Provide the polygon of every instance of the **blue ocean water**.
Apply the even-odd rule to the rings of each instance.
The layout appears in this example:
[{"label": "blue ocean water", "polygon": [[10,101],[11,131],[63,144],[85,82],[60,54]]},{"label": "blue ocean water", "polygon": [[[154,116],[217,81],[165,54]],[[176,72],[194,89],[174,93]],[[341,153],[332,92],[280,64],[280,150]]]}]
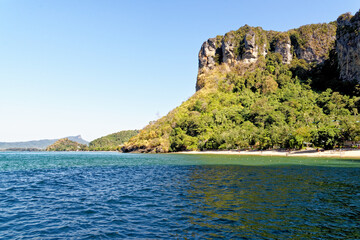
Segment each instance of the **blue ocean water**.
[{"label": "blue ocean water", "polygon": [[212,239],[216,238],[235,239],[360,239],[360,161],[348,159],[292,158],[243,156],[160,154],[80,153],[50,153],[46,152],[32,153],[4,152],[0,154],[0,239],[162,239]]}]

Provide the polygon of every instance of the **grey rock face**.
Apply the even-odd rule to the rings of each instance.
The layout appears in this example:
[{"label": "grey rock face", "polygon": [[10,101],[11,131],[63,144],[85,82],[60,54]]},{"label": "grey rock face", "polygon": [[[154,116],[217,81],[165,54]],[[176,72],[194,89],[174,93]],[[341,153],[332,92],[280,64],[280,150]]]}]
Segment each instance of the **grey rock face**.
[{"label": "grey rock face", "polygon": [[233,40],[232,42],[232,38],[229,39],[225,41],[225,37],[222,41],[222,53],[223,57],[222,62],[227,63],[225,64],[231,65],[235,63],[236,61],[234,51],[235,45]]},{"label": "grey rock face", "polygon": [[296,55],[299,59],[303,59],[307,62],[315,62],[320,63],[324,61],[325,59],[325,58],[318,55],[314,52],[312,48],[308,47],[304,49],[300,48],[295,48],[295,51]]},{"label": "grey rock face", "polygon": [[[334,61],[328,57],[337,56],[338,68],[341,80],[360,84],[360,11],[353,16],[350,14],[343,14],[337,20],[337,24],[333,22],[328,23],[304,25],[296,29],[292,29],[286,32],[265,31],[258,27],[250,27],[246,25],[235,31],[231,31],[223,36],[218,36],[210,39],[203,43],[199,53],[199,69],[197,91],[205,86],[205,80],[199,77],[204,77],[207,70],[211,70],[220,64],[224,64],[219,71],[229,71],[236,70],[245,66],[242,64],[249,64],[258,61],[260,56],[266,56],[269,50],[282,55],[283,59],[283,64],[290,64],[295,56],[299,59],[302,59],[309,63],[314,63],[310,66],[317,66],[322,64],[327,60]],[[330,52],[337,53],[331,55]]]},{"label": "grey rock face", "polygon": [[329,51],[334,48],[334,44],[336,39],[336,26],[333,24],[310,24],[298,28],[298,33],[300,37],[298,44],[294,44],[294,51],[297,58],[302,59],[309,63],[314,62],[317,64],[323,63],[328,57]]},{"label": "grey rock face", "polygon": [[215,66],[215,59],[216,49],[215,38],[211,38],[209,39],[203,43],[199,53],[199,69],[213,69]]},{"label": "grey rock face", "polygon": [[357,12],[354,17],[349,14],[345,14],[339,17],[337,21],[338,24],[337,33],[336,49],[338,57],[338,64],[340,71],[340,78],[344,81],[360,83],[360,12]]},{"label": "grey rock face", "polygon": [[242,54],[242,59],[245,63],[249,63],[256,62],[258,58],[259,52],[259,46],[256,45],[256,34],[252,31],[250,29],[249,33],[246,34],[244,39],[245,49],[243,56]]},{"label": "grey rock face", "polygon": [[278,40],[275,45],[275,53],[279,53],[282,55],[283,59],[283,64],[290,64],[290,61],[291,63],[293,57],[291,51],[291,42],[289,37],[288,37],[282,41]]},{"label": "grey rock face", "polygon": [[202,44],[199,54],[199,72],[203,72],[209,70],[214,69],[216,65],[222,63],[228,66],[233,66],[239,63],[252,63],[257,61],[260,55],[266,56],[267,52],[267,46],[266,41],[263,46],[258,46],[256,33],[251,29],[241,38],[233,32],[228,33],[221,39],[211,38]]},{"label": "grey rock face", "polygon": [[[241,27],[238,31],[232,31],[228,33],[222,39],[211,38],[202,44],[199,54],[199,71],[214,69],[217,63],[223,63],[229,66],[233,66],[239,63],[252,63],[257,61],[261,55],[266,56],[268,51],[267,42],[275,39],[268,39],[268,36],[261,35],[257,36],[258,32],[251,28],[245,25],[242,30],[246,29],[246,33],[240,31]],[[288,32],[281,33],[275,38],[276,42],[274,48],[274,52],[282,54],[284,64],[289,64],[293,58],[292,47],[295,55],[299,59],[303,59],[308,62],[315,62],[317,65],[323,63],[328,57],[329,52],[334,46],[336,38],[335,32],[336,26],[333,24],[316,24],[312,25],[306,25],[294,30],[300,37],[293,43]],[[347,57],[356,62],[357,55],[352,56],[350,51]],[[338,49],[350,48],[345,44],[339,44]],[[349,22],[343,21],[343,25],[355,24]],[[244,34],[243,37],[239,37],[239,34]],[[357,37],[354,41],[359,42]],[[339,56],[345,59],[345,56]],[[342,40],[346,43],[347,40]],[[357,44],[353,43],[354,47]],[[348,63],[346,66],[349,67]]]}]

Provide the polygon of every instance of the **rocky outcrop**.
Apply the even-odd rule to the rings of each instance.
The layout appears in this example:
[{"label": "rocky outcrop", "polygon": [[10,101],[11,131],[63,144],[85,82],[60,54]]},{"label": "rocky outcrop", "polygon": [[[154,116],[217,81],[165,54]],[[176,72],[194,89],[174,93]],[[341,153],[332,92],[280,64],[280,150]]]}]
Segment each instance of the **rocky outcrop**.
[{"label": "rocky outcrop", "polygon": [[334,48],[335,44],[336,34],[336,24],[333,22],[328,24],[311,24],[302,26],[297,29],[290,30],[289,32],[296,57],[299,59],[304,59],[307,63],[314,62],[317,64],[323,63],[328,57],[329,51]]},{"label": "rocky outcrop", "polygon": [[[286,32],[281,32],[265,31],[259,27],[251,27],[246,25],[235,31],[231,31],[225,34],[219,42],[219,35],[217,39],[211,38],[204,42],[199,53],[199,71],[212,69],[218,64],[224,63],[229,66],[233,66],[239,63],[253,63],[257,61],[260,56],[266,56],[269,50],[282,55],[284,64],[289,64],[295,55],[299,59],[304,59],[307,63],[314,62],[319,64],[324,62],[328,57],[329,51],[334,48],[336,36],[336,23],[330,23],[328,24],[312,24],[303,26],[297,29],[293,29]],[[270,49],[270,43],[274,44],[273,49]]]},{"label": "rocky outcrop", "polygon": [[349,82],[360,83],[360,12],[356,12],[355,16],[351,16],[349,13],[341,15],[337,20],[338,28],[337,27],[336,47],[338,58],[338,64],[340,72],[340,78],[344,81]]},{"label": "rocky outcrop", "polygon": [[[235,48],[235,41],[233,41],[232,37],[228,37],[229,38],[224,38],[222,41],[222,49],[221,47],[223,57],[222,62],[228,65],[232,65],[236,63],[237,61],[234,50]],[[226,34],[225,37],[227,37],[228,36]]]},{"label": "rocky outcrop", "polygon": [[[261,56],[265,56],[270,52],[279,53],[283,59],[283,64],[290,64],[294,58],[305,60],[312,67],[320,66],[320,68],[337,57],[338,67],[340,74],[340,79],[347,82],[360,83],[360,11],[353,16],[348,13],[340,16],[336,22],[304,25],[296,29],[292,29],[286,32],[266,31],[259,27],[251,27],[246,25],[235,31],[230,31],[223,36],[219,36],[210,39],[203,43],[199,53],[199,66],[198,81],[201,79],[201,83],[197,83],[197,91],[206,85],[204,80],[200,77],[205,72],[213,69],[222,64],[225,66],[221,71],[231,71],[232,67],[236,66],[241,69],[245,65],[257,62]],[[330,52],[336,53],[331,55]],[[329,58],[330,55],[335,57]]]},{"label": "rocky outcrop", "polygon": [[[241,60],[245,63],[252,63],[257,61],[260,54],[264,56],[266,55],[266,42],[263,46],[259,46],[256,42],[256,34],[254,33],[255,32],[251,30],[245,35],[244,40],[244,52],[241,57]],[[262,53],[261,51],[260,49],[262,49]]]},{"label": "rocky outcrop", "polygon": [[239,63],[252,63],[257,61],[259,56],[261,55],[265,56],[267,52],[267,42],[264,36],[265,31],[260,28],[253,28],[246,25],[236,31],[232,31],[216,38],[211,38],[203,43],[199,53],[199,71],[202,72],[213,69],[217,65],[223,63],[229,66],[233,66]]},{"label": "rocky outcrop", "polygon": [[288,34],[279,34],[275,42],[274,52],[277,53],[281,54],[283,58],[283,64],[290,64],[293,58],[293,56],[291,52],[291,42]]},{"label": "rocky outcrop", "polygon": [[211,38],[204,42],[199,53],[199,68],[202,69],[212,69],[215,67],[215,63],[216,45],[216,40],[215,38]]}]

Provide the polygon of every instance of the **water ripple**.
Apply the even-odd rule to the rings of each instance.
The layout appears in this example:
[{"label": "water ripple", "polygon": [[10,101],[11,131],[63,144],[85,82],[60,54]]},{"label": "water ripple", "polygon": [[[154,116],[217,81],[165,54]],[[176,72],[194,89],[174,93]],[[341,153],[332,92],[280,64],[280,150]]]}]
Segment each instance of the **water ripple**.
[{"label": "water ripple", "polygon": [[[306,166],[293,164],[252,166],[238,165],[201,164],[207,157],[172,155],[158,155],[72,154],[47,154],[34,155],[6,155],[6,159],[0,153],[0,162],[7,161],[7,165],[0,173],[0,239],[7,239],[137,239],[182,238],[199,239],[225,238],[230,239],[360,239],[360,183],[359,179],[360,169],[352,163],[351,167]],[[170,164],[160,163],[167,157]],[[218,161],[235,161],[231,159],[218,159]],[[260,162],[267,161],[261,157]],[[21,165],[20,160],[25,162]]]}]

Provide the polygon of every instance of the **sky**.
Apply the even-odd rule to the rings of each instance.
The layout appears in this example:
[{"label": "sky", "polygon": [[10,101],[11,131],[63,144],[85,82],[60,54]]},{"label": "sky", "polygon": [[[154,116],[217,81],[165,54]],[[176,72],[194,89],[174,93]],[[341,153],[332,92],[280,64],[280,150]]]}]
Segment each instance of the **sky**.
[{"label": "sky", "polygon": [[259,26],[266,30],[284,31],[307,24],[335,21],[340,14],[347,12],[356,13],[360,7],[359,0],[295,1],[282,0],[264,1],[235,1],[189,0],[175,1],[65,0],[0,0],[0,141],[6,142],[61,138],[68,136],[81,135],[87,141],[122,130],[143,128],[150,122],[164,115],[190,97],[195,91],[198,62],[198,53],[202,43],[209,38],[224,34],[231,30],[235,30],[244,25]]}]

